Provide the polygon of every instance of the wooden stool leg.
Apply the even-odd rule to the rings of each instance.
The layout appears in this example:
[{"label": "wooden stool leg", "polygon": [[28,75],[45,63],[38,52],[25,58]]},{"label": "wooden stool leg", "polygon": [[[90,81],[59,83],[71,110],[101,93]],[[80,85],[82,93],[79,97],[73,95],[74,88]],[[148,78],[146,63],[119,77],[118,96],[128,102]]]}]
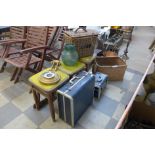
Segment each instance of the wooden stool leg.
[{"label": "wooden stool leg", "polygon": [[53,101],[53,97],[52,99],[53,94],[52,93],[48,95],[48,102],[51,114],[52,119],[55,123],[55,111]]},{"label": "wooden stool leg", "polygon": [[39,101],[37,93],[33,88],[32,90],[33,95],[35,102],[35,103],[33,107],[37,109],[38,111],[40,108],[40,99]]},{"label": "wooden stool leg", "polygon": [[35,63],[33,69],[36,70],[37,70],[38,66],[38,63]]},{"label": "wooden stool leg", "polygon": [[40,93],[37,93],[38,100],[40,101]]},{"label": "wooden stool leg", "polygon": [[29,92],[30,95],[32,92],[32,87]]},{"label": "wooden stool leg", "polygon": [[23,68],[20,68],[15,79],[14,83],[17,83],[18,82],[23,70]]},{"label": "wooden stool leg", "polygon": [[37,68],[36,68],[38,72],[42,70],[43,64],[45,62],[39,62]]},{"label": "wooden stool leg", "polygon": [[15,77],[18,70],[18,68],[16,67],[12,76],[10,80],[10,81],[14,80]]},{"label": "wooden stool leg", "polygon": [[1,74],[4,70],[7,64],[7,62],[4,62],[0,70],[0,72]]}]

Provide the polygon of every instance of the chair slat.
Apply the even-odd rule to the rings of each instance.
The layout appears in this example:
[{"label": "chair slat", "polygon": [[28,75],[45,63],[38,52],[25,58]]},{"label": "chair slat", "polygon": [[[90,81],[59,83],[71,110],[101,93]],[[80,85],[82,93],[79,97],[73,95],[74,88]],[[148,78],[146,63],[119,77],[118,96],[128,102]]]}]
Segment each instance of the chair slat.
[{"label": "chair slat", "polygon": [[46,45],[47,41],[48,27],[42,26],[44,27],[39,26],[39,27],[34,26],[32,27],[28,27],[27,38],[26,46],[28,47],[32,47],[42,45]]},{"label": "chair slat", "polygon": [[20,39],[23,38],[21,39],[26,38],[26,33],[27,27],[23,26],[15,26],[17,27],[13,26],[10,28],[10,38],[13,38],[18,39],[18,38]]}]

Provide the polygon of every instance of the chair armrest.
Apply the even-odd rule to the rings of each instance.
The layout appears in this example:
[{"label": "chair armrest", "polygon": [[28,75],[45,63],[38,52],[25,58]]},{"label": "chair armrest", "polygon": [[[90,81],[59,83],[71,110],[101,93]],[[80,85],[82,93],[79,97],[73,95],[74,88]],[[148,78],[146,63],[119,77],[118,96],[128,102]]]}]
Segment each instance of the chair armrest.
[{"label": "chair armrest", "polygon": [[3,43],[9,41],[7,40],[0,40],[0,43]]},{"label": "chair armrest", "polygon": [[22,40],[20,39],[3,39],[5,40],[0,40],[0,43],[8,42],[13,41]]},{"label": "chair armrest", "polygon": [[37,50],[43,49],[47,49],[49,47],[47,46],[36,46],[36,47],[24,49],[25,50],[20,50],[21,53],[31,53]]},{"label": "chair armrest", "polygon": [[18,40],[16,39],[3,39],[5,40],[0,40],[0,43],[13,41]]},{"label": "chair armrest", "polygon": [[13,40],[5,41],[0,41],[0,45],[9,45],[17,43],[22,43],[26,42],[26,39],[11,39]]}]

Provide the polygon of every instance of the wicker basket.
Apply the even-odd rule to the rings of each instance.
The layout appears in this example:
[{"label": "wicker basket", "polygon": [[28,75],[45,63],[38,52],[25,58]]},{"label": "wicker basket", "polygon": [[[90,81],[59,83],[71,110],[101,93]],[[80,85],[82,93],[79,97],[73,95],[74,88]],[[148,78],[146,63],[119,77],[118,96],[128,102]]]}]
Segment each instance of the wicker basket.
[{"label": "wicker basket", "polygon": [[99,56],[104,57],[102,56],[107,57],[118,57],[118,54],[114,51],[102,51],[98,53],[97,52],[97,56]]},{"label": "wicker basket", "polygon": [[123,80],[124,74],[127,67],[126,63],[120,58],[118,57],[97,57],[95,61],[95,65],[93,66],[93,70],[94,74],[97,70],[97,72],[101,72],[108,75],[109,76],[109,80],[114,81],[118,81]]},{"label": "wicker basket", "polygon": [[75,44],[77,52],[78,52],[79,56],[79,58],[90,56],[92,56],[93,55],[96,42],[98,34],[96,31],[90,30],[82,29],[82,32],[80,29],[82,28],[79,28],[75,31],[66,31],[64,34],[65,43],[70,43]]}]

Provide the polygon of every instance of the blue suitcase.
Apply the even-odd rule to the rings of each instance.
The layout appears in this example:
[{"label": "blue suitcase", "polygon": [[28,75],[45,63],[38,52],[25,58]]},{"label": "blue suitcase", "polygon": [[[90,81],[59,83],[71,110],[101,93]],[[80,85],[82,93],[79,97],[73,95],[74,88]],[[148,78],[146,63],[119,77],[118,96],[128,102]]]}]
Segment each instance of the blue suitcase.
[{"label": "blue suitcase", "polygon": [[94,92],[95,80],[95,76],[92,74],[85,71],[81,71],[81,72],[74,76],[73,77],[69,82],[59,89],[57,91],[58,105],[59,113],[59,117],[63,120],[69,124],[73,127],[75,127],[74,126],[81,116],[85,111],[93,102]]},{"label": "blue suitcase", "polygon": [[95,77],[95,82],[94,97],[95,97],[99,99],[100,99],[101,95],[102,95],[103,91],[106,87],[108,80],[108,75],[98,72],[96,72]]}]

